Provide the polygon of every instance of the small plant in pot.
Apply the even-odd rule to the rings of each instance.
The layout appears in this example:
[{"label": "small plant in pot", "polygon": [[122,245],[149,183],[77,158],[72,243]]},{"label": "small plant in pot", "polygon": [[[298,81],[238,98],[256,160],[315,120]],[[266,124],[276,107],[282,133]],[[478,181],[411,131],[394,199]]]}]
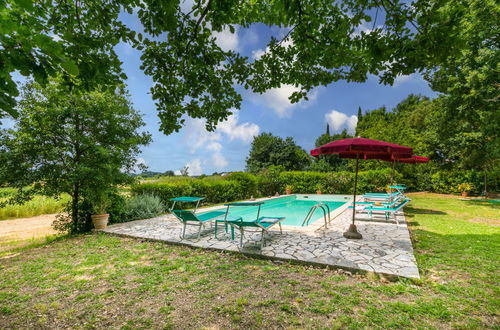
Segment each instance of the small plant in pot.
[{"label": "small plant in pot", "polygon": [[287,185],[285,188],[286,194],[289,195],[292,193],[293,186],[291,185]]},{"label": "small plant in pot", "polygon": [[472,184],[468,183],[463,183],[459,185],[458,185],[457,189],[460,193],[461,192],[462,197],[466,197],[468,196],[470,191],[474,188]]},{"label": "small plant in pot", "polygon": [[316,187],[316,194],[322,194],[322,186],[321,184],[317,184]]},{"label": "small plant in pot", "polygon": [[109,200],[107,192],[101,191],[103,192],[95,192],[95,193],[92,199],[93,213],[91,216],[92,221],[95,229],[100,230],[105,229],[108,223],[109,215],[106,210],[109,205]]}]

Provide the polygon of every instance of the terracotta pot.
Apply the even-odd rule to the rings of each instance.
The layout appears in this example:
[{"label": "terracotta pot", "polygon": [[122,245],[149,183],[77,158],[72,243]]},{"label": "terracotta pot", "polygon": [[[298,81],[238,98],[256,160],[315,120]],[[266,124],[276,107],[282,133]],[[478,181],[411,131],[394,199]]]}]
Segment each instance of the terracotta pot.
[{"label": "terracotta pot", "polygon": [[465,191],[461,193],[462,197],[467,197],[468,196],[468,192],[466,191]]},{"label": "terracotta pot", "polygon": [[316,194],[321,195],[322,193],[322,192],[318,190],[317,192],[316,190]]},{"label": "terracotta pot", "polygon": [[100,230],[105,229],[107,226],[108,221],[109,217],[109,214],[97,214],[95,215],[91,215],[91,218],[94,225],[95,229]]},{"label": "terracotta pot", "polygon": [[286,189],[286,194],[289,195],[293,192],[292,191],[291,189]]}]

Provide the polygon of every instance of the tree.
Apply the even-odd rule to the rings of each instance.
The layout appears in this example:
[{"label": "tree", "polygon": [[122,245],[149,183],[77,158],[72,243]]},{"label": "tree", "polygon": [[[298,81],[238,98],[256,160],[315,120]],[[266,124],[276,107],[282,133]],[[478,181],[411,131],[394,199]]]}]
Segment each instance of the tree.
[{"label": "tree", "polygon": [[189,174],[189,168],[186,164],[184,167],[180,169],[180,172],[181,176],[188,176]]},{"label": "tree", "polygon": [[[347,161],[338,157],[338,155],[320,155],[318,159],[313,163],[310,169],[311,170],[323,172],[332,171],[338,171],[345,170],[347,165]],[[341,133],[332,135],[329,134],[329,130],[324,134],[318,137],[315,142],[315,146],[318,147],[331,142],[342,139],[350,138],[353,137],[346,132],[348,131],[344,129]]]},{"label": "tree", "polygon": [[[179,0],[165,1],[139,0],[79,1],[19,1],[9,0],[0,4],[3,17],[0,41],[2,49],[1,70],[3,82],[0,108],[12,113],[17,87],[9,75],[17,69],[24,75],[32,75],[39,83],[60,71],[67,73],[68,83],[76,76],[90,88],[100,85],[114,86],[117,80],[124,77],[113,48],[119,41],[128,42],[142,52],[142,68],[154,81],[151,93],[156,103],[161,123],[160,129],[167,134],[181,129],[186,116],[207,119],[207,129],[214,130],[218,122],[228,118],[233,108],[240,108],[242,98],[238,90],[243,87],[257,93],[286,84],[296,86],[297,90],[289,98],[294,103],[305,97],[314,87],[342,80],[360,82],[365,81],[369,74],[378,75],[382,83],[391,84],[397,76],[447,67],[449,58],[469,48],[462,32],[468,30],[470,19],[484,20],[482,16],[471,17],[468,13],[470,7],[481,5],[479,0],[451,1],[405,0],[275,1],[232,1],[194,0],[191,8],[186,10]],[[231,49],[223,49],[217,44],[216,33],[235,33],[256,23],[281,28],[279,33],[271,38],[263,55],[257,58],[249,58]],[[119,20],[121,12],[136,13],[146,34],[134,33]],[[494,17],[498,9],[494,8],[487,16]]]},{"label": "tree", "polygon": [[358,107],[358,111],[357,116],[358,121],[361,121],[362,119],[362,112],[361,107]]},{"label": "tree", "polygon": [[283,166],[284,170],[304,170],[309,164],[309,157],[303,149],[295,144],[293,138],[289,137],[283,139],[270,133],[262,133],[255,137],[251,145],[250,153],[246,160],[248,171],[254,173],[271,166]]},{"label": "tree", "polygon": [[27,200],[35,194],[58,196],[64,193],[71,195],[71,203],[69,211],[71,217],[70,232],[87,229],[86,219],[79,218],[81,202],[93,201],[93,197],[107,192],[117,185],[131,182],[132,178],[128,173],[132,172],[136,165],[136,158],[140,151],[139,146],[149,144],[151,139],[148,133],[138,131],[144,124],[139,113],[133,109],[123,88],[114,93],[95,91],[83,94],[74,90],[68,90],[67,86],[59,80],[52,80],[44,88],[37,83],[31,82],[24,87],[19,106],[19,116],[16,121],[14,129],[7,131],[2,147],[8,157],[2,165],[3,181],[18,188],[17,201]]},{"label": "tree", "polygon": [[437,138],[440,142],[439,149],[449,162],[457,164],[464,169],[474,169],[488,171],[499,168],[500,150],[500,113],[499,108],[500,92],[500,83],[499,66],[500,58],[498,20],[500,13],[500,8],[497,1],[489,0],[482,1],[471,1],[467,12],[462,16],[458,17],[460,23],[464,28],[459,31],[458,39],[468,47],[448,58],[446,63],[426,75],[433,89],[444,94],[436,102],[442,111],[436,112],[434,120],[437,124]]},{"label": "tree", "polygon": [[[184,115],[207,118],[207,129],[213,130],[218,122],[227,118],[231,113],[231,109],[240,107],[242,99],[237,90],[241,86],[258,93],[287,84],[296,86],[297,90],[289,98],[294,103],[305,97],[312,88],[341,80],[363,82],[370,74],[379,75],[381,83],[392,84],[397,76],[430,70],[446,64],[446,60],[468,46],[455,38],[463,27],[458,17],[466,14],[472,0],[458,2],[447,0],[431,3],[427,0],[403,1],[354,0],[328,1],[240,1],[224,2],[199,0],[194,2],[189,13],[171,4],[151,6],[138,12],[145,31],[155,37],[165,33],[166,39],[146,38],[139,47],[144,50],[143,65],[145,72],[153,77],[154,83],[151,92],[157,104],[162,125],[161,130],[167,133],[179,130],[184,122]],[[234,50],[220,48],[215,35],[220,32],[235,33],[256,23],[283,28],[280,34],[272,36],[262,57],[249,58]]]},{"label": "tree", "polygon": [[64,83],[69,85],[74,84],[76,77],[79,81],[80,88],[89,91],[97,87],[114,89],[126,77],[122,71],[120,62],[114,48],[120,41],[131,42],[135,39],[136,33],[127,28],[117,17],[124,12],[132,13],[133,8],[144,5],[137,0],[103,1],[56,1],[8,0],[0,2],[0,12],[2,16],[0,23],[0,82],[0,118],[4,112],[16,116],[15,99],[19,93],[17,85],[11,75],[16,71],[24,76],[30,77],[40,84],[46,84],[49,77],[64,76]]},{"label": "tree", "polygon": [[175,176],[175,175],[174,171],[170,170],[168,170],[164,172],[163,175],[166,176]]}]

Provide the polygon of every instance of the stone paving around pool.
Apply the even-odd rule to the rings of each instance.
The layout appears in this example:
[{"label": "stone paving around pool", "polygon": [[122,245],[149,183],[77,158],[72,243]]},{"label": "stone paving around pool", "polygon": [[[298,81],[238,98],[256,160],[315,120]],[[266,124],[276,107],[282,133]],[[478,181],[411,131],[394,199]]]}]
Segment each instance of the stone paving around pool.
[{"label": "stone paving around pool", "polygon": [[260,231],[253,233],[245,232],[243,248],[239,249],[239,232],[235,230],[235,241],[231,240],[230,234],[225,233],[223,227],[219,227],[218,239],[214,237],[213,227],[207,225],[202,231],[199,241],[196,237],[198,228],[194,226],[187,226],[185,239],[181,239],[182,225],[173,215],[167,215],[150,219],[111,225],[104,232],[132,237],[155,240],[201,248],[209,248],[218,250],[237,251],[247,254],[258,255],[274,259],[293,260],[308,263],[326,265],[345,269],[360,270],[411,278],[420,278],[405,218],[403,214],[398,215],[399,225],[391,222],[362,219],[357,219],[356,223],[359,232],[363,235],[363,239],[359,240],[345,239],[342,234],[348,227],[351,220],[351,212],[345,208],[333,219],[327,229],[312,226],[313,230],[305,230],[301,228],[294,230],[289,226],[283,226],[283,234],[280,235],[278,225],[266,237],[266,246],[260,249]]}]

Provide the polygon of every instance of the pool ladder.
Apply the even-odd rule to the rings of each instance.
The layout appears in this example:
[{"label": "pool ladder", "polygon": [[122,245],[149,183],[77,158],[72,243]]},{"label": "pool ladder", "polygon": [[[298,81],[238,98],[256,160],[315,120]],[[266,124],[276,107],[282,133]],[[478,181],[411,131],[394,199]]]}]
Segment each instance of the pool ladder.
[{"label": "pool ladder", "polygon": [[[311,207],[311,208],[304,220],[302,224],[302,226],[307,226],[312,217],[316,210],[316,209],[320,208],[323,212],[324,220],[325,224],[325,228],[327,228],[327,224],[329,224],[331,220],[330,219],[330,210],[328,205],[324,203],[318,203]],[[327,219],[328,216],[328,221]]]}]

